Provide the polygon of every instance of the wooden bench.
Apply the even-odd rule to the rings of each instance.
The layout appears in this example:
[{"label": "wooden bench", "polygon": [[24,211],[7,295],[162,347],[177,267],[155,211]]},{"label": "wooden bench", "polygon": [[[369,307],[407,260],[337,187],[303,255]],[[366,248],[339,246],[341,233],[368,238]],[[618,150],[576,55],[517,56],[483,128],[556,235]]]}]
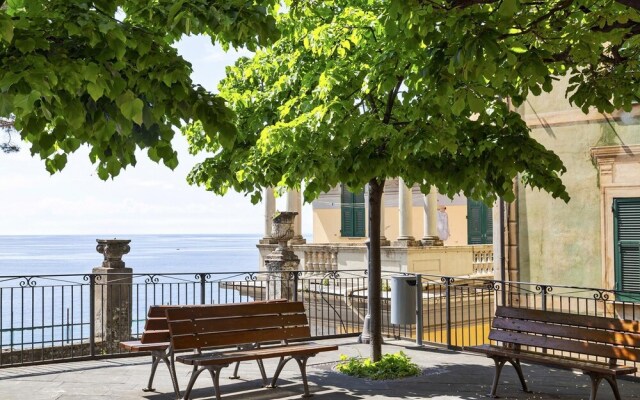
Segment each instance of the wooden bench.
[{"label": "wooden bench", "polygon": [[[166,314],[167,309],[179,308],[202,307],[204,305],[152,305],[149,308],[143,332],[141,336],[140,340],[128,341],[123,341],[119,343],[121,349],[136,353],[141,352],[150,352],[152,359],[151,371],[147,386],[143,391],[156,391],[153,387],[153,382],[158,364],[162,361],[168,368],[175,394],[179,399],[180,393],[175,369],[174,352],[170,344],[170,337]],[[224,306],[232,306],[240,304],[250,304],[270,302],[285,302],[287,299],[275,299],[277,300],[261,301],[249,303],[235,303]],[[239,361],[235,367],[233,376],[229,377],[232,379],[238,379]],[[266,374],[263,366],[260,361],[258,365],[264,380],[266,380]]]},{"label": "wooden bench", "polygon": [[[183,399],[188,399],[194,384],[201,372],[207,370],[212,376],[216,399],[220,399],[219,377],[221,369],[235,362],[250,360],[260,360],[270,358],[280,358],[270,386],[275,387],[278,378],[285,364],[293,358],[299,366],[304,386],[304,397],[310,396],[306,374],[306,365],[308,358],[320,352],[338,350],[336,345],[320,345],[309,342],[301,342],[289,343],[290,340],[309,340],[310,330],[302,302],[287,302],[285,303],[241,304],[234,307],[227,307],[223,305],[194,308],[170,309],[166,310],[172,345],[175,351],[195,350],[197,354],[177,356],[176,361],[193,366],[193,372],[185,392]],[[207,352],[202,350],[210,347],[233,347]],[[268,383],[263,375],[263,385]]]},{"label": "wooden bench", "polygon": [[[520,361],[573,370],[580,370],[591,378],[591,400],[595,400],[600,382],[604,379],[609,383],[616,399],[620,400],[616,377],[637,372],[636,366],[620,364],[619,360],[637,362],[640,358],[640,322],[620,319],[500,306],[497,309],[488,338],[502,345],[485,345],[469,348],[468,350],[482,352],[494,360],[496,368],[490,396],[495,397],[500,374],[504,363],[508,362],[515,368],[524,391],[528,392]],[[554,354],[553,350],[572,354]]]}]

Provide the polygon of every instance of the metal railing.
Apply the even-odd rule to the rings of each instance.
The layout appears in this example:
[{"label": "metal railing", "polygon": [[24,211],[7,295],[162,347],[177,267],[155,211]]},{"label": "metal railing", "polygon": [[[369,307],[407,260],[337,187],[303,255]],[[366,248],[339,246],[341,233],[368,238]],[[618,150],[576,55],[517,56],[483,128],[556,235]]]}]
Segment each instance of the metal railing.
[{"label": "metal railing", "polygon": [[[367,276],[364,270],[319,272],[315,270],[274,273],[250,272],[151,274],[104,274],[13,276],[0,277],[0,367],[116,356],[122,354],[118,346],[119,341],[139,338],[143,331],[149,305],[206,304],[237,303],[279,297],[304,302],[313,338],[360,335],[367,312]],[[389,290],[391,278],[398,272],[382,272],[382,327],[384,336],[414,340],[420,345],[426,342],[454,348],[461,348],[487,343],[495,306],[503,301],[511,306],[560,311],[589,315],[615,316],[623,319],[638,320],[640,307],[635,302],[640,294],[618,293],[610,290],[554,285],[422,275],[416,275],[415,296],[416,323],[393,325],[390,305],[395,295]]]}]

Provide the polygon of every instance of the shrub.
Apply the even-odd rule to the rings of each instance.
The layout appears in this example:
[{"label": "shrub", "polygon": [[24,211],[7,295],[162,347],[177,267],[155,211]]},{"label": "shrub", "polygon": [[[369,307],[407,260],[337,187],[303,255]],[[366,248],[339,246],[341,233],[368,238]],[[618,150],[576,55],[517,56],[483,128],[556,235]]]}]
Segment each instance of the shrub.
[{"label": "shrub", "polygon": [[364,359],[353,357],[350,358],[344,355],[340,356],[341,361],[335,368],[340,372],[352,376],[366,378],[374,380],[383,380],[403,378],[417,375],[422,371],[416,364],[411,362],[410,358],[401,351],[394,354],[387,354],[382,356],[379,362],[373,362],[368,358]]}]

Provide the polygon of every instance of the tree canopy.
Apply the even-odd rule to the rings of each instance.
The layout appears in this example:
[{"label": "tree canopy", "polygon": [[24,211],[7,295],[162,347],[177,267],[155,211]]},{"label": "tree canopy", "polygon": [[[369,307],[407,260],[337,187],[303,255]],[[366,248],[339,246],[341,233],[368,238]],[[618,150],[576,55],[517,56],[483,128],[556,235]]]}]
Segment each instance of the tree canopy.
[{"label": "tree canopy", "polygon": [[177,155],[171,144],[175,127],[196,119],[202,122],[207,135],[214,141],[230,141],[236,134],[233,114],[225,105],[224,100],[192,82],[190,78],[191,66],[170,45],[186,34],[207,34],[215,42],[228,46],[245,46],[250,49],[267,44],[269,39],[278,37],[271,9],[278,1],[226,0],[0,0],[0,117],[15,116],[15,128],[29,145],[32,153],[44,159],[48,170],[53,173],[65,167],[68,154],[85,145],[90,146],[90,157],[102,179],[117,175],[123,167],[136,164],[135,149],[145,149],[149,158],[173,168],[177,165]]},{"label": "tree canopy", "polygon": [[560,158],[530,137],[528,128],[515,109],[529,96],[551,91],[556,80],[566,76],[570,81],[568,100],[587,111],[591,106],[603,111],[630,107],[639,95],[639,50],[640,14],[618,1],[561,0],[528,2],[523,0],[332,0],[291,1],[290,8],[276,18],[282,36],[277,42],[228,68],[219,89],[237,115],[238,132],[232,143],[219,143],[208,138],[197,124],[185,130],[193,151],[210,151],[211,156],[193,169],[188,179],[220,194],[231,188],[252,194],[253,201],[259,201],[262,187],[281,186],[297,188],[305,181],[304,198],[309,201],[341,182],[354,189],[369,185],[369,305],[371,310],[372,360],[380,359],[380,269],[379,222],[381,198],[385,179],[400,177],[409,185],[417,183],[426,194],[434,184],[440,192],[451,196],[461,192],[469,197],[489,201],[514,198],[512,179],[519,176],[525,184],[545,191],[568,202],[569,196],[559,176],[566,170]]}]

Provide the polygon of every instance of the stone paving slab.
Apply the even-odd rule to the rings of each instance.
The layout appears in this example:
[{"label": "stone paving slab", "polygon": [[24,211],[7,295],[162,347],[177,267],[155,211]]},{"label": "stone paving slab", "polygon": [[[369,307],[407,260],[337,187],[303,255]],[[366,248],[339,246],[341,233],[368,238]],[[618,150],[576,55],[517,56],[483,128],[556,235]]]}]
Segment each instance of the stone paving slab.
[{"label": "stone paving slab", "polygon": [[[484,398],[489,391],[494,371],[493,361],[482,355],[430,347],[418,347],[407,341],[387,341],[383,347],[383,353],[393,353],[402,350],[424,370],[420,376],[394,381],[370,381],[346,376],[334,371],[333,367],[341,354],[368,357],[370,346],[356,343],[354,338],[323,341],[338,344],[340,351],[323,353],[309,360],[307,371],[310,388],[315,400],[345,400],[368,399],[383,400],[406,399],[447,399],[474,400]],[[28,400],[125,399],[171,400],[175,398],[166,368],[160,364],[154,384],[156,392],[143,392],[150,370],[150,357],[124,358],[0,369],[0,400]],[[568,400],[589,399],[590,378],[574,372],[524,364],[523,368],[531,393],[520,392],[517,375],[509,365],[504,367],[498,392],[504,399],[555,399]],[[226,379],[233,371],[229,367],[221,372],[221,393],[224,400],[257,400],[300,399],[303,389],[297,364],[293,360],[283,370],[277,389],[260,388],[261,381],[256,362],[243,362],[240,368],[240,380]],[[191,395],[195,399],[215,399],[210,377],[202,373]],[[624,400],[640,399],[640,381],[624,379],[618,382]],[[183,390],[186,386],[191,369],[183,365],[177,365],[178,379]],[[600,387],[597,400],[612,399],[613,395],[608,385],[604,382]],[[265,360],[265,367],[269,376],[276,368],[277,360]]]}]

